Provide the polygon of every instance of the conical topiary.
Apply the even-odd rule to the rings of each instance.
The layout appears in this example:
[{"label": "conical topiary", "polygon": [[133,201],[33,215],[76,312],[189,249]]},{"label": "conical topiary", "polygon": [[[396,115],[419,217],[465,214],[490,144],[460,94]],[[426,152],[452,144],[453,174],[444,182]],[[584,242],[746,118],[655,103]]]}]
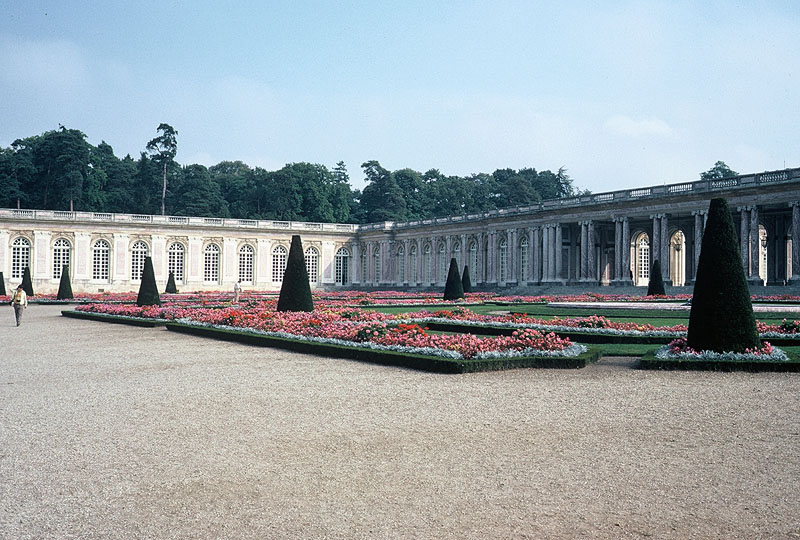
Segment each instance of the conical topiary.
[{"label": "conical topiary", "polygon": [[276,311],[313,311],[313,303],[308,275],[300,235],[293,234]]},{"label": "conical topiary", "polygon": [[462,283],[457,266],[456,258],[451,258],[447,279],[444,292],[444,300],[456,300],[464,297],[464,292]]},{"label": "conical topiary", "polygon": [[471,281],[469,271],[469,266],[465,265],[462,276],[461,280],[464,293],[468,293],[472,292]]},{"label": "conical topiary", "polygon": [[71,286],[69,272],[69,265],[63,265],[59,286],[57,294],[57,300],[74,299],[73,292]]},{"label": "conical topiary", "polygon": [[165,288],[165,294],[175,294],[178,292],[174,278],[174,274],[171,270],[168,277],[168,281]]},{"label": "conical topiary", "polygon": [[749,290],[743,268],[738,239],[726,200],[721,198],[711,199],[705,231],[703,235],[691,308],[687,339],[688,346],[698,351],[705,350],[720,352],[743,352],[749,348],[756,348],[760,346]]},{"label": "conical topiary", "polygon": [[137,298],[137,306],[156,305],[161,305],[159,294],[157,288],[151,256],[145,258],[140,287]]},{"label": "conical topiary", "polygon": [[665,296],[666,294],[661,272],[661,266],[659,260],[657,259],[653,261],[649,280],[647,294],[649,296],[658,295]]},{"label": "conical topiary", "polygon": [[22,283],[23,289],[30,298],[34,295],[30,271],[30,267],[26,266],[23,272]]},{"label": "conical topiary", "polygon": [[2,272],[0,272],[0,296],[4,296],[6,295],[6,291],[4,277]]}]

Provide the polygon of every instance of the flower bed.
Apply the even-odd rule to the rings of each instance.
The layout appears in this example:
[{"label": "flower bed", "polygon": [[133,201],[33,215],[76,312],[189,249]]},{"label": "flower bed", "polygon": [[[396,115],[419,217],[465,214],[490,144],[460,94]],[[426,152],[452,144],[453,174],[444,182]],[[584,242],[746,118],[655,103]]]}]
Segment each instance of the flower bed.
[{"label": "flower bed", "polygon": [[800,371],[800,357],[787,353],[765,341],[761,348],[747,351],[743,353],[726,352],[722,353],[711,351],[696,351],[687,346],[686,339],[680,338],[644,355],[641,360],[639,368],[648,369],[693,370],[738,371],[781,371],[796,372]]}]

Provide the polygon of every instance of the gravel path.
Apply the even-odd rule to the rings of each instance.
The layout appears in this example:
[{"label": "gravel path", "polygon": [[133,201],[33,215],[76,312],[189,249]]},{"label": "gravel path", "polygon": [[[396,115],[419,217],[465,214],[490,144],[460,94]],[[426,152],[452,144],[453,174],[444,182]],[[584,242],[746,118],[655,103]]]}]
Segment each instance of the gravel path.
[{"label": "gravel path", "polygon": [[15,328],[10,307],[0,319],[0,539],[365,538],[800,538],[800,377],[796,374],[729,374],[636,371],[628,360],[611,358],[581,371],[525,370],[465,375],[439,375],[212,341],[168,332],[62,318],[59,306],[31,306],[21,328]]}]

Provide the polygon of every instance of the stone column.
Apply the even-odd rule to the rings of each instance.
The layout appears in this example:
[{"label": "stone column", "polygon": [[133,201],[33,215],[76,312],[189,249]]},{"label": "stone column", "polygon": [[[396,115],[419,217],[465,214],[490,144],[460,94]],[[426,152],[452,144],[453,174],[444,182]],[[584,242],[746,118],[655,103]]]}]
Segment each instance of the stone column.
[{"label": "stone column", "polygon": [[560,222],[555,225],[554,259],[555,257],[555,280],[559,281],[563,281],[563,271],[562,267],[563,263],[562,259],[563,243],[563,232]]},{"label": "stone column", "polygon": [[596,281],[598,280],[596,268],[595,245],[595,228],[594,221],[589,220],[588,225],[587,239],[588,241],[588,257],[587,261],[588,265],[588,271],[587,278],[591,281]]},{"label": "stone column", "polygon": [[792,244],[792,255],[791,262],[792,270],[791,280],[792,284],[796,284],[800,283],[800,201],[795,201],[790,204],[792,208],[792,230],[791,234]]},{"label": "stone column", "polygon": [[670,278],[670,240],[668,228],[668,217],[666,214],[662,214],[661,219],[661,249],[660,253],[662,278],[665,283],[671,283]]},{"label": "stone column", "polygon": [[588,223],[584,221],[579,222],[581,229],[580,266],[579,281],[586,281],[588,278]]},{"label": "stone column", "polygon": [[508,258],[507,264],[508,266],[508,273],[506,281],[507,282],[515,283],[520,281],[519,279],[518,258],[517,254],[518,246],[518,240],[517,229],[511,229],[507,230]]},{"label": "stone column", "polygon": [[749,207],[744,206],[737,209],[740,210],[740,232],[739,236],[740,244],[740,249],[744,271],[746,278],[749,274],[749,226],[750,222],[749,211]]},{"label": "stone column", "polygon": [[488,234],[487,265],[487,282],[492,283],[497,283],[496,264],[496,260],[497,256],[496,251],[496,232],[491,230]]},{"label": "stone column", "polygon": [[622,279],[626,282],[632,282],[630,254],[630,244],[631,240],[630,225],[627,217],[622,219]]},{"label": "stone column", "polygon": [[550,225],[548,229],[548,281],[555,281],[556,275],[556,259],[555,255],[556,251],[556,233],[554,225]]},{"label": "stone column", "polygon": [[467,263],[468,252],[467,239],[467,234],[461,234],[460,237],[461,250],[460,255],[460,260],[458,261],[459,267],[463,276],[463,270]]},{"label": "stone column", "polygon": [[541,281],[540,265],[541,249],[541,228],[537,226],[530,229],[531,243],[533,247],[532,254],[532,281],[537,284]]},{"label": "stone column", "polygon": [[353,262],[354,262],[352,270],[352,284],[357,285],[361,283],[361,247],[358,242],[354,242],[353,247]]},{"label": "stone column", "polygon": [[[652,223],[652,228],[653,234],[651,240],[651,258],[650,265],[652,269],[653,260],[659,259],[660,261],[661,253],[661,231],[660,220],[661,214],[651,215]],[[659,262],[663,267],[663,260]]]},{"label": "stone column", "polygon": [[548,269],[549,259],[549,227],[545,225],[540,228],[541,235],[542,253],[542,258],[541,279],[543,283],[549,281]]},{"label": "stone column", "polygon": [[622,222],[620,218],[614,218],[615,231],[614,236],[614,259],[613,282],[618,282],[621,280],[622,264]]},{"label": "stone column", "polygon": [[756,206],[752,206],[750,212],[750,277],[756,281],[760,281],[759,271],[760,255],[760,247],[758,209]]}]

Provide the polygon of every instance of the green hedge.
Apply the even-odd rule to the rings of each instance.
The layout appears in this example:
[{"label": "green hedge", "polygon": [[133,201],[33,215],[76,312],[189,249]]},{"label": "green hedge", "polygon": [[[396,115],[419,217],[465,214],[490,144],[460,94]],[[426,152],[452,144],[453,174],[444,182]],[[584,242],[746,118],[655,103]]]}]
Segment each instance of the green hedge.
[{"label": "green hedge", "polygon": [[789,362],[759,361],[719,361],[697,360],[679,360],[659,359],[655,357],[656,350],[651,350],[642,357],[638,366],[642,369],[659,370],[698,370],[731,372],[732,371],[763,372],[800,372],[800,355],[788,352],[786,353],[789,358]]},{"label": "green hedge", "polygon": [[97,313],[69,310],[62,310],[61,314],[66,317],[80,319],[89,320],[142,327],[146,327],[151,328],[165,325],[168,321],[161,319],[152,319]]},{"label": "green hedge", "polygon": [[522,368],[550,368],[573,369],[581,368],[598,359],[601,354],[597,351],[591,350],[577,357],[529,357],[480,360],[459,360],[391,351],[383,351],[342,345],[314,342],[305,340],[268,336],[238,330],[203,327],[174,322],[166,324],[168,330],[217,339],[254,345],[279,348],[303,353],[334,357],[438,373],[464,373]]}]

